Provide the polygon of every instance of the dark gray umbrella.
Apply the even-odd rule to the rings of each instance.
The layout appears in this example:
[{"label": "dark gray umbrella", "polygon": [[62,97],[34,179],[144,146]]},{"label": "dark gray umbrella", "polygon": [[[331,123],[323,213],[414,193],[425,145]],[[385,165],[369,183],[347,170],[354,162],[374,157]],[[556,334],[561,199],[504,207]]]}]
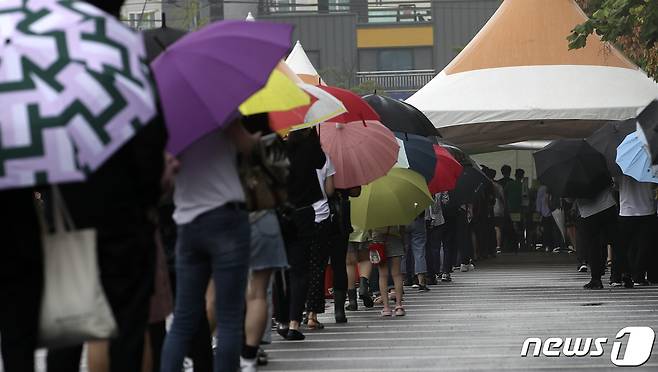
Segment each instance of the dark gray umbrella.
[{"label": "dark gray umbrella", "polygon": [[533,154],[537,171],[537,175],[540,182],[548,187],[552,194],[560,197],[583,198],[593,198],[606,187],[610,185],[612,178],[608,170],[605,157],[583,139],[560,139],[552,142],[541,150]]},{"label": "dark gray umbrella", "polygon": [[608,169],[610,173],[613,177],[618,177],[623,174],[616,161],[617,148],[628,134],[636,130],[636,119],[630,119],[625,121],[616,121],[608,123],[593,133],[590,137],[586,138],[586,142],[590,144],[593,148],[602,154],[605,158]]},{"label": "dark gray umbrella", "polygon": [[438,131],[431,122],[422,112],[411,105],[402,101],[376,94],[373,94],[362,97],[379,115],[383,124],[391,130],[395,132],[403,132],[427,137],[439,135]]},{"label": "dark gray umbrella", "polygon": [[167,27],[164,18],[164,13],[163,16],[163,27],[155,29],[146,30],[143,34],[147,55],[147,61],[150,63],[169,46],[185,35],[187,32],[183,30]]},{"label": "dark gray umbrella", "polygon": [[658,164],[658,101],[654,100],[644,109],[637,118],[641,131],[646,139],[650,152],[652,165]]}]

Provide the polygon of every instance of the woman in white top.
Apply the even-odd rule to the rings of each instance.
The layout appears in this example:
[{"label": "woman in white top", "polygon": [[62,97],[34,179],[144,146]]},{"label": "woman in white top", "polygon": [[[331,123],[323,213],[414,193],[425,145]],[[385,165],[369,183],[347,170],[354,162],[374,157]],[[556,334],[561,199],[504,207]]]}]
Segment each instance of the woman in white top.
[{"label": "woman in white top", "polygon": [[312,204],[315,212],[315,226],[316,230],[309,254],[309,283],[306,309],[308,318],[307,323],[308,329],[321,329],[325,327],[317,320],[317,313],[324,313],[325,306],[324,289],[324,279],[326,266],[331,243],[330,236],[331,224],[330,217],[331,213],[328,200],[328,196],[332,196],[335,190],[333,178],[336,172],[328,156],[327,155],[325,164],[322,169],[317,170],[317,174],[324,198]]}]

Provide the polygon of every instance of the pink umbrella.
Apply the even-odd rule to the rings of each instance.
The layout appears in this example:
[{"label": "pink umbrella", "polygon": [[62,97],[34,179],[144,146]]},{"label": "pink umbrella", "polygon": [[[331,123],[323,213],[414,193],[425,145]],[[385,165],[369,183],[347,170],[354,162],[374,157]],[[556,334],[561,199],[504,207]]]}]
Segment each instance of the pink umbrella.
[{"label": "pink umbrella", "polygon": [[322,146],[334,165],[336,170],[334,181],[337,188],[349,188],[367,184],[387,174],[390,169],[394,166],[398,159],[399,145],[393,133],[378,121],[372,120],[353,122],[345,124],[328,122],[320,125],[318,129]]}]

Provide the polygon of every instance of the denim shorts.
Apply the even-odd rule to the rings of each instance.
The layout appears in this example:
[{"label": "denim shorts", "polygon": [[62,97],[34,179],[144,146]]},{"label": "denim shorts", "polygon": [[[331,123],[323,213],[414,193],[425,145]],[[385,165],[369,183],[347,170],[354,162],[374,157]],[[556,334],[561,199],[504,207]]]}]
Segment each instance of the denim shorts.
[{"label": "denim shorts", "polygon": [[273,269],[288,268],[288,262],[277,216],[273,211],[268,211],[251,223],[250,262],[250,270],[257,271],[267,269]]}]

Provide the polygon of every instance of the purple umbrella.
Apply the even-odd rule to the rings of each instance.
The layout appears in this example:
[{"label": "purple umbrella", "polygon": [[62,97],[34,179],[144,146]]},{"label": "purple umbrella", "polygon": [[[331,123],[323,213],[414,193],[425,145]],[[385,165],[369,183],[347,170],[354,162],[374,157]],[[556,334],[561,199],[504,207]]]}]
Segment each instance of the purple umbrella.
[{"label": "purple umbrella", "polygon": [[265,22],[223,21],[214,23],[196,32],[190,33],[166,49],[152,64],[159,91],[170,139],[167,148],[172,154],[178,154],[191,144],[207,134],[228,124],[237,114],[237,107],[257,91],[264,87],[272,71],[291,46],[292,26]]}]

